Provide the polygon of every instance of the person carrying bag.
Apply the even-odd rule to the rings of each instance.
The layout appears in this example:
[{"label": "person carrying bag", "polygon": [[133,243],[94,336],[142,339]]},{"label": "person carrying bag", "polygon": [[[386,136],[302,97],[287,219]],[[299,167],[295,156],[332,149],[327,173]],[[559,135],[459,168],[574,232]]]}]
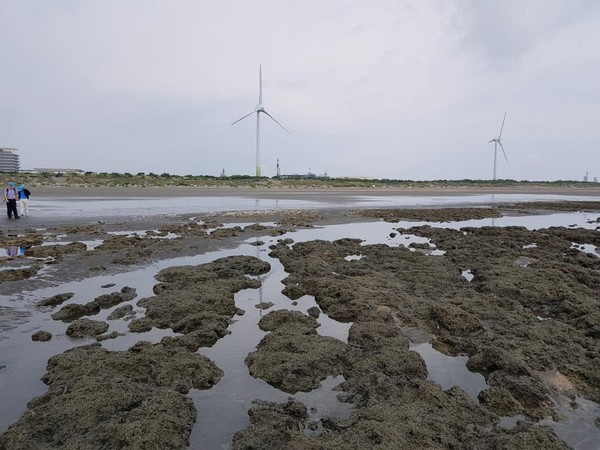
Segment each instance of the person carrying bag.
[{"label": "person carrying bag", "polygon": [[17,211],[17,192],[15,186],[13,182],[9,182],[7,187],[4,192],[4,200],[7,206],[7,215],[10,220],[14,214],[16,220],[20,218]]}]

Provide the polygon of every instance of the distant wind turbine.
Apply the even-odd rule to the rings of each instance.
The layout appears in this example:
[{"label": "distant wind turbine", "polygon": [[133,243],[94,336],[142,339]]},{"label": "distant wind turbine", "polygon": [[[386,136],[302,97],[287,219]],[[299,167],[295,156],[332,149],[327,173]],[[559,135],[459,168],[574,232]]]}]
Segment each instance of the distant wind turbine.
[{"label": "distant wind turbine", "polygon": [[494,143],[494,156],[493,175],[493,179],[495,182],[496,178],[497,155],[497,149],[498,145],[499,145],[502,151],[507,162],[508,162],[508,160],[503,146],[501,142],[501,138],[503,129],[505,122],[506,116],[506,112],[505,112],[500,131],[499,136],[489,141],[489,143],[495,142]]},{"label": "distant wind turbine", "polygon": [[232,123],[231,126],[250,116],[256,112],[257,123],[256,138],[256,177],[261,177],[260,152],[260,114],[263,113],[272,119],[276,123],[285,131],[289,133],[289,131],[282,125],[272,116],[266,111],[262,103],[262,68],[259,64],[259,93],[258,104],[255,108],[255,110]]}]

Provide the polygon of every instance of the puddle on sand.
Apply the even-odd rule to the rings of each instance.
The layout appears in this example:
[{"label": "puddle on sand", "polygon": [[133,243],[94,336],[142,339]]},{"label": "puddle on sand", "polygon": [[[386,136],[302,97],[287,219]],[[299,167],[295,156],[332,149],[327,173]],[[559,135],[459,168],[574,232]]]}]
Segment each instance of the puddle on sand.
[{"label": "puddle on sand", "polygon": [[595,256],[600,257],[600,250],[597,246],[590,244],[584,244],[572,243],[571,249],[576,249],[584,253]]},{"label": "puddle on sand", "polygon": [[344,258],[347,261],[354,261],[361,260],[363,257],[363,255],[361,254],[357,255],[349,255]]},{"label": "puddle on sand", "polygon": [[[590,223],[588,218],[590,214],[583,212],[568,212],[564,213],[560,213],[536,215],[512,216],[505,216],[498,218],[490,218],[450,222],[403,221],[398,222],[394,225],[409,229],[409,228],[426,225],[437,228],[460,229],[466,227],[476,227],[493,226],[498,227],[517,226],[521,226],[531,230],[553,227],[574,227],[595,230],[598,225],[596,222]],[[594,218],[598,214],[593,214]]]},{"label": "puddle on sand", "polygon": [[175,233],[169,232],[163,234],[160,230],[155,229],[153,230],[143,230],[121,231],[111,231],[107,232],[108,235],[130,237],[136,237],[158,239],[164,239],[166,240],[175,239],[181,236]]},{"label": "puddle on sand", "polygon": [[461,276],[463,277],[469,282],[473,280],[474,276],[470,269],[469,270],[465,270],[461,272]]},{"label": "puddle on sand", "polygon": [[572,401],[566,398],[562,398],[557,402],[556,409],[558,413],[563,415],[563,420],[556,422],[551,418],[542,419],[537,425],[547,425],[551,427],[557,435],[573,448],[580,450],[597,450],[600,446],[600,428],[595,422],[600,415],[600,405],[581,397],[577,397]]},{"label": "puddle on sand", "polygon": [[479,403],[477,396],[481,391],[490,387],[486,382],[484,377],[480,373],[471,372],[467,367],[468,356],[464,355],[454,356],[448,356],[434,349],[431,343],[436,336],[413,327],[399,327],[402,331],[410,340],[410,350],[417,352],[424,359],[428,373],[427,379],[434,381],[441,385],[444,390],[456,386],[462,389],[475,403]]},{"label": "puddle on sand", "polygon": [[468,356],[448,356],[434,349],[431,343],[423,343],[415,344],[411,343],[410,350],[416,351],[423,359],[427,367],[428,375],[428,379],[436,382],[441,385],[444,390],[456,386],[462,389],[475,403],[479,402],[477,398],[479,392],[490,387],[481,374],[469,371],[466,365],[468,360]]},{"label": "puddle on sand", "polygon": [[519,256],[515,261],[515,265],[516,264],[522,267],[527,267],[531,264],[532,260],[532,259],[523,256]]},{"label": "puddle on sand", "polygon": [[85,244],[88,250],[92,250],[99,245],[103,243],[103,240],[99,239],[90,240],[68,241],[44,241],[40,246],[48,246],[63,245],[63,246],[71,244],[77,242]]},{"label": "puddle on sand", "polygon": [[573,383],[570,378],[557,371],[535,372],[546,383],[551,386],[556,393],[553,397],[558,418],[555,422],[550,416],[542,420],[537,424],[550,426],[561,439],[574,448],[581,450],[595,450],[600,448],[600,423],[595,423],[600,417],[600,405],[587,399],[574,394],[575,390]]}]

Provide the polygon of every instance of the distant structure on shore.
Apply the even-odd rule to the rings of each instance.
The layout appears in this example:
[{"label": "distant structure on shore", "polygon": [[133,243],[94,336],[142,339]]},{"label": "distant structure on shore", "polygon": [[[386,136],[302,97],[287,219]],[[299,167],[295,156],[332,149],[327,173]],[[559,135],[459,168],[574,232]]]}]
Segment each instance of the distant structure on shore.
[{"label": "distant structure on shore", "polygon": [[494,149],[493,172],[493,180],[496,181],[497,179],[496,173],[497,159],[497,148],[499,144],[507,163],[508,160],[503,146],[501,141],[502,139],[502,133],[504,126],[507,112],[505,112],[502,123],[499,135],[488,142],[490,143],[494,142]]},{"label": "distant structure on shore", "polygon": [[324,174],[318,175],[314,173],[310,172],[310,169],[307,174],[290,174],[292,175],[280,174],[278,172],[277,178],[286,179],[316,179],[325,180],[330,179],[326,171]]},{"label": "distant structure on shore", "polygon": [[279,159],[276,159],[276,174],[275,178],[284,179],[316,179],[325,180],[330,179],[326,171],[321,175],[317,175],[314,173],[312,173],[310,167],[307,174],[281,174]]},{"label": "distant structure on shore", "polygon": [[18,150],[15,148],[6,148],[0,147],[0,172],[11,173],[15,173],[20,171],[20,166],[19,155],[17,154]]},{"label": "distant structure on shore", "polygon": [[262,113],[270,118],[285,131],[288,133],[290,132],[282,125],[272,116],[265,109],[263,104],[262,91],[262,67],[263,66],[259,65],[259,92],[258,103],[254,111],[251,112],[232,123],[231,126],[239,122],[249,116],[256,113],[257,122],[256,133],[256,177],[261,177],[260,146],[260,114]]},{"label": "distant structure on shore", "polygon": [[60,173],[84,173],[84,171],[80,169],[58,168],[33,168],[35,169],[28,171],[31,173],[51,173],[55,174]]}]

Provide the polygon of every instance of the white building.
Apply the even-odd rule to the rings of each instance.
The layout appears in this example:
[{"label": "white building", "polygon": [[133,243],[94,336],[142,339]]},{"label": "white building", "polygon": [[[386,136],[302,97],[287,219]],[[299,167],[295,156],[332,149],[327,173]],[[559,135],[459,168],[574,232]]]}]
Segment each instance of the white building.
[{"label": "white building", "polygon": [[7,172],[14,173],[19,172],[20,168],[19,156],[17,153],[18,150],[15,148],[4,148],[0,147],[0,172]]}]

